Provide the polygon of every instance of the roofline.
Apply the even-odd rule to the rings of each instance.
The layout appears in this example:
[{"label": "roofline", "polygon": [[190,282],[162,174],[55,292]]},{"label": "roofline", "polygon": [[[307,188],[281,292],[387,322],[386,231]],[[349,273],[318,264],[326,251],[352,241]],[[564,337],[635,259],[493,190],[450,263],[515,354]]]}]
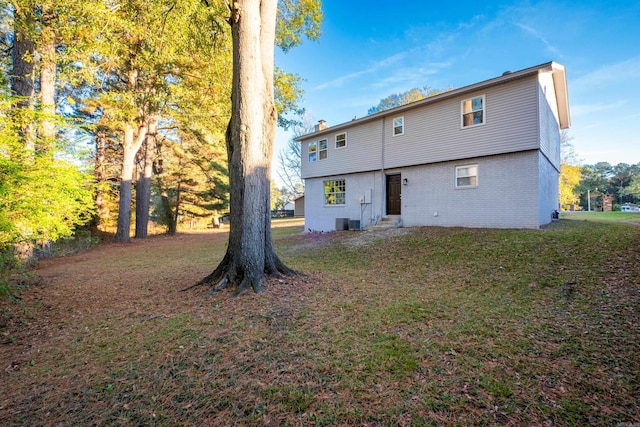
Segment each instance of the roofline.
[{"label": "roofline", "polygon": [[428,97],[417,101],[346,122],[294,138],[295,141],[300,141],[314,137],[318,137],[348,128],[356,124],[362,124],[413,109],[455,97],[512,81],[536,75],[542,72],[552,72],[558,109],[560,128],[565,129],[570,126],[570,117],[565,69],[561,64],[553,61],[524,69],[519,71],[501,74],[501,76]]}]

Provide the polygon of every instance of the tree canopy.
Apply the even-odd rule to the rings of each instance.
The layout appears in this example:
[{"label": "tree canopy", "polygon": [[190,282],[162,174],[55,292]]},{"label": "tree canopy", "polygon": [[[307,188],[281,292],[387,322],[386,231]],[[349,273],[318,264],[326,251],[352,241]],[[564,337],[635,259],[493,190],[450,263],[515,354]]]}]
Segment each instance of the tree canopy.
[{"label": "tree canopy", "polygon": [[421,88],[414,88],[401,93],[392,94],[380,100],[377,106],[371,107],[368,111],[368,115],[374,114],[383,111],[433,96],[434,96],[453,89],[452,87],[447,87],[444,89],[434,89],[428,86],[425,86]]},{"label": "tree canopy", "polygon": [[[152,220],[174,231],[179,223],[209,222],[229,209],[229,185],[225,133],[231,115],[232,45],[228,1],[118,0],[114,1],[90,0],[83,2],[20,0],[0,0],[2,22],[0,92],[1,136],[0,151],[0,251],[18,242],[59,239],[90,223],[110,232],[117,230],[121,240],[126,241],[135,216],[136,237],[146,236],[137,229]],[[278,2],[278,22],[274,40],[285,52],[301,43],[303,37],[318,38],[322,14],[319,0],[285,0]],[[275,68],[274,88],[279,124],[286,127],[295,122],[287,118],[287,113],[300,114],[301,77]]]}]

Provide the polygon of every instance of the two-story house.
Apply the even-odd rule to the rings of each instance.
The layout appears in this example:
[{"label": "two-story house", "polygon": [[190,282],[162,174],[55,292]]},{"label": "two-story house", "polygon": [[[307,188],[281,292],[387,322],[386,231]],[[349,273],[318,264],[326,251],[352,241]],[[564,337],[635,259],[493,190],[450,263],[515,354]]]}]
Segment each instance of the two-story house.
[{"label": "two-story house", "polygon": [[328,128],[321,121],[314,132],[301,136],[302,176],[305,180],[305,229],[315,231],[336,230],[337,217],[358,220],[363,229],[389,216],[403,226],[448,226],[514,228],[537,228],[550,222],[558,204],[558,188],[560,165],[560,130],[570,127],[570,118],[565,67],[555,62],[551,62],[515,72],[505,72],[501,76]]}]

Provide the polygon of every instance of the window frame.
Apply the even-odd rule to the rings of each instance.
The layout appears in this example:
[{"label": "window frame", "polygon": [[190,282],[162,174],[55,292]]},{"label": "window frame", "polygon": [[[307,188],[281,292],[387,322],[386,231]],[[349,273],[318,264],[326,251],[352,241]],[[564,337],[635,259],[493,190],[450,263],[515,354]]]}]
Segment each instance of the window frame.
[{"label": "window frame", "polygon": [[[336,179],[323,181],[323,187],[324,205],[325,207],[338,206],[346,206],[346,179],[342,178],[343,179]],[[332,195],[333,203],[329,203]],[[342,203],[337,203],[340,198]],[[336,189],[341,190],[343,191],[336,191]],[[334,190],[332,191],[326,191],[328,190]]]},{"label": "window frame", "polygon": [[[461,165],[455,167],[455,188],[458,189],[473,188],[477,188],[479,184],[479,166],[476,162],[475,164],[471,164]],[[460,176],[459,171],[463,169],[469,169],[471,168],[475,169],[475,175],[470,175]],[[471,183],[462,185],[459,183],[459,179],[469,178]],[[475,178],[475,183],[473,183],[473,178]]]},{"label": "window frame", "polygon": [[[336,150],[346,148],[347,146],[347,132],[342,132],[344,133],[336,134],[334,138],[335,144],[335,148]],[[344,136],[343,142],[344,140],[344,145],[340,146],[338,146],[338,137],[340,136]]]},{"label": "window frame", "polygon": [[[480,95],[465,99],[461,101],[460,106],[461,124],[461,129],[473,128],[474,127],[481,126],[486,124],[486,94]],[[474,115],[479,112],[483,113],[482,114],[482,123],[472,123],[465,126],[465,116],[470,114]],[[478,110],[474,110],[473,103],[475,99],[481,99],[482,108]],[[471,111],[465,111],[465,102],[471,102]]]},{"label": "window frame", "polygon": [[[392,137],[404,135],[405,125],[404,116],[399,116],[392,119]],[[400,126],[396,126],[396,121],[398,120],[402,121]],[[402,130],[398,133],[395,133],[397,128],[399,128]]]},{"label": "window frame", "polygon": [[[328,140],[329,139],[325,138],[318,141],[318,159],[319,161],[328,159]],[[322,148],[322,144],[324,141],[324,149]],[[324,152],[324,156],[323,158],[323,154]]]},{"label": "window frame", "polygon": [[[308,162],[311,163],[318,161],[317,141],[313,141],[309,143],[308,148]],[[314,158],[312,160],[312,156],[313,154]],[[313,151],[312,149],[313,146]]]}]

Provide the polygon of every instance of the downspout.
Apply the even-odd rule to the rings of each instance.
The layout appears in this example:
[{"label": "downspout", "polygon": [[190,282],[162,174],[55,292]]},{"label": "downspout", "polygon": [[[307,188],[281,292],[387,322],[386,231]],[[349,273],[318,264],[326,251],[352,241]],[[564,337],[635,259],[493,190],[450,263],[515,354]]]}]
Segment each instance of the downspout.
[{"label": "downspout", "polygon": [[384,206],[386,198],[386,192],[385,169],[385,143],[386,133],[385,128],[386,122],[386,118],[384,115],[382,118],[382,125],[381,148],[381,188],[382,200],[380,214],[380,219],[383,217],[384,213],[383,213],[385,208]]}]

